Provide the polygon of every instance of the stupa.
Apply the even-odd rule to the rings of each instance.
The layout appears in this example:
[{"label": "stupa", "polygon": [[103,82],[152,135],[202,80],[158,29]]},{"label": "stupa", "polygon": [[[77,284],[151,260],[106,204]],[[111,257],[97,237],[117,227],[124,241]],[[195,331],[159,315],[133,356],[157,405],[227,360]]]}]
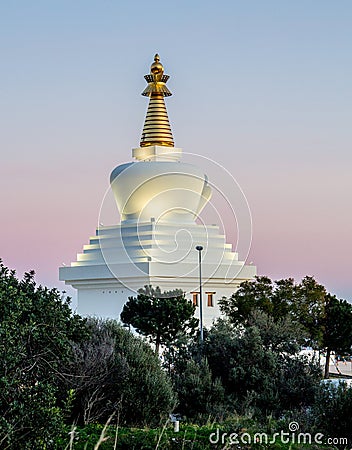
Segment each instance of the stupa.
[{"label": "stupa", "polygon": [[[120,223],[112,226],[98,226],[96,233],[71,265],[59,268],[59,279],[78,290],[77,309],[80,314],[119,319],[124,303],[140,288],[146,285],[158,286],[163,290],[182,289],[197,306],[195,314],[199,315],[199,304],[202,296],[203,322],[208,327],[220,314],[218,300],[233,293],[243,281],[253,279],[257,268],[240,261],[218,226],[199,224],[196,220],[211,197],[211,189],[206,175],[201,168],[181,161],[182,149],[175,147],[164,98],[172,95],[166,84],[170,76],[165,75],[159,56],[155,55],[150,72],[145,78],[148,84],[142,95],[150,98],[139,148],[131,150],[134,161],[117,166],[111,173],[110,182],[121,218]],[[200,292],[199,255],[201,259],[202,276],[201,281],[202,288]]]}]

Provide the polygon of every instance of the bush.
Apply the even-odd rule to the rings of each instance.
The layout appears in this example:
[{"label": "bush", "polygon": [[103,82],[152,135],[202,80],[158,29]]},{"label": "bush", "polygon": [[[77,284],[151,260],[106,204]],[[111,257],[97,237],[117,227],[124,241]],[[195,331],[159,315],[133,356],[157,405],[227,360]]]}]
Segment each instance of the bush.
[{"label": "bush", "polygon": [[166,374],[162,369],[158,358],[147,343],[135,336],[113,320],[103,321],[91,319],[86,323],[90,337],[82,342],[73,344],[73,357],[66,367],[65,372],[69,373],[71,377],[66,378],[63,391],[73,390],[75,396],[73,414],[71,419],[81,424],[96,422],[104,423],[111,415],[115,414],[115,420],[119,419],[120,423],[131,425],[158,425],[161,418],[167,417],[175,405],[175,397],[172,390],[171,382]]},{"label": "bush", "polygon": [[298,354],[298,346],[294,344],[296,340],[294,333],[289,336],[290,324],[285,322],[275,321],[263,313],[258,313],[252,320],[250,325],[245,328],[234,326],[225,321],[221,320],[211,329],[205,342],[204,351],[214,378],[220,378],[227,394],[233,405],[240,414],[254,413],[258,416],[272,414],[279,416],[285,411],[306,406],[312,403],[321,375],[320,367]]},{"label": "bush", "polygon": [[337,385],[332,382],[327,382],[320,386],[316,396],[315,401],[310,414],[315,429],[322,433],[327,437],[343,437],[348,438],[350,445],[352,442],[352,387],[348,387],[345,382],[339,382]]},{"label": "bush", "polygon": [[179,403],[176,411],[186,418],[205,423],[210,417],[214,420],[222,418],[225,413],[225,406],[224,389],[219,379],[212,380],[212,374],[206,359],[196,360],[191,358],[187,360],[177,360],[173,374],[173,380],[174,388],[178,396]]},{"label": "bush", "polygon": [[37,287],[34,281],[34,272],[26,273],[22,282],[17,279],[14,272],[5,267],[0,260],[0,352],[1,356],[0,365],[0,448],[28,449],[39,448],[55,448],[54,437],[62,431],[63,417],[56,400],[58,378],[62,375],[61,370],[62,364],[70,358],[71,340],[80,338],[84,332],[84,320],[72,314],[68,300],[62,303],[60,293],[55,289],[50,290],[41,286]]}]

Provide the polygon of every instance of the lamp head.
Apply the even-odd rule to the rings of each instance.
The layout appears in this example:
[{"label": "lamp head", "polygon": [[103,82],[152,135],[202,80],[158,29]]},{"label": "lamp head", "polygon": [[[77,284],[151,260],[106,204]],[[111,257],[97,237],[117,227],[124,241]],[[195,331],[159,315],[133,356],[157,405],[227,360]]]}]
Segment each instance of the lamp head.
[{"label": "lamp head", "polygon": [[196,246],[196,250],[198,251],[202,251],[203,250],[203,246]]}]

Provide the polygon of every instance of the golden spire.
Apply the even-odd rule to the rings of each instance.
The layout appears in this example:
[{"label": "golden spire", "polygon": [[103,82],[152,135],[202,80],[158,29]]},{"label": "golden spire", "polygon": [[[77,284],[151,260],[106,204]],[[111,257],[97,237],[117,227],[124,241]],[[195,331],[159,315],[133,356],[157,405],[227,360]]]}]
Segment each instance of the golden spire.
[{"label": "golden spire", "polygon": [[172,147],[174,146],[173,138],[165,104],[164,97],[173,95],[166,86],[169,76],[164,74],[164,67],[160,62],[160,58],[157,53],[154,58],[154,62],[151,66],[151,73],[144,77],[148,84],[148,85],[141,95],[150,97],[149,104],[142,134],[140,145],[142,147],[157,145]]}]

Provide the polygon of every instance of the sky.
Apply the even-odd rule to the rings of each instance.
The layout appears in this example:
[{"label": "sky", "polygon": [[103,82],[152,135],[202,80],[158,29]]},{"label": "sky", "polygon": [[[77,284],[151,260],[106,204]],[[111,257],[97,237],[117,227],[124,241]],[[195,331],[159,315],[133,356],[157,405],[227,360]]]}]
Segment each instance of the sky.
[{"label": "sky", "polygon": [[[294,277],[297,281],[310,274],[337,296],[352,301],[351,256],[352,129],[351,124],[352,86],[352,3],[348,0],[316,0],[182,1],[178,2],[90,0],[30,1],[0,2],[0,51],[2,67],[0,74],[0,200],[1,208],[0,259],[21,276],[26,270],[35,269],[37,282],[73,293],[58,281],[58,266],[70,264],[95,232],[103,199],[109,187],[109,176],[115,166],[131,160],[131,149],[138,146],[148,101],[141,96],[154,54],[158,52],[170,79],[167,85],[174,95],[166,100],[176,145],[183,148],[186,161],[191,158],[187,153],[199,155],[197,160],[213,173],[207,161],[214,161],[231,175],[246,197],[252,216],[252,242],[247,261],[253,261],[259,274],[275,279]],[[234,228],[220,204],[218,208],[229,241],[236,243]],[[227,182],[221,181],[224,195],[231,197],[234,180]]]}]

